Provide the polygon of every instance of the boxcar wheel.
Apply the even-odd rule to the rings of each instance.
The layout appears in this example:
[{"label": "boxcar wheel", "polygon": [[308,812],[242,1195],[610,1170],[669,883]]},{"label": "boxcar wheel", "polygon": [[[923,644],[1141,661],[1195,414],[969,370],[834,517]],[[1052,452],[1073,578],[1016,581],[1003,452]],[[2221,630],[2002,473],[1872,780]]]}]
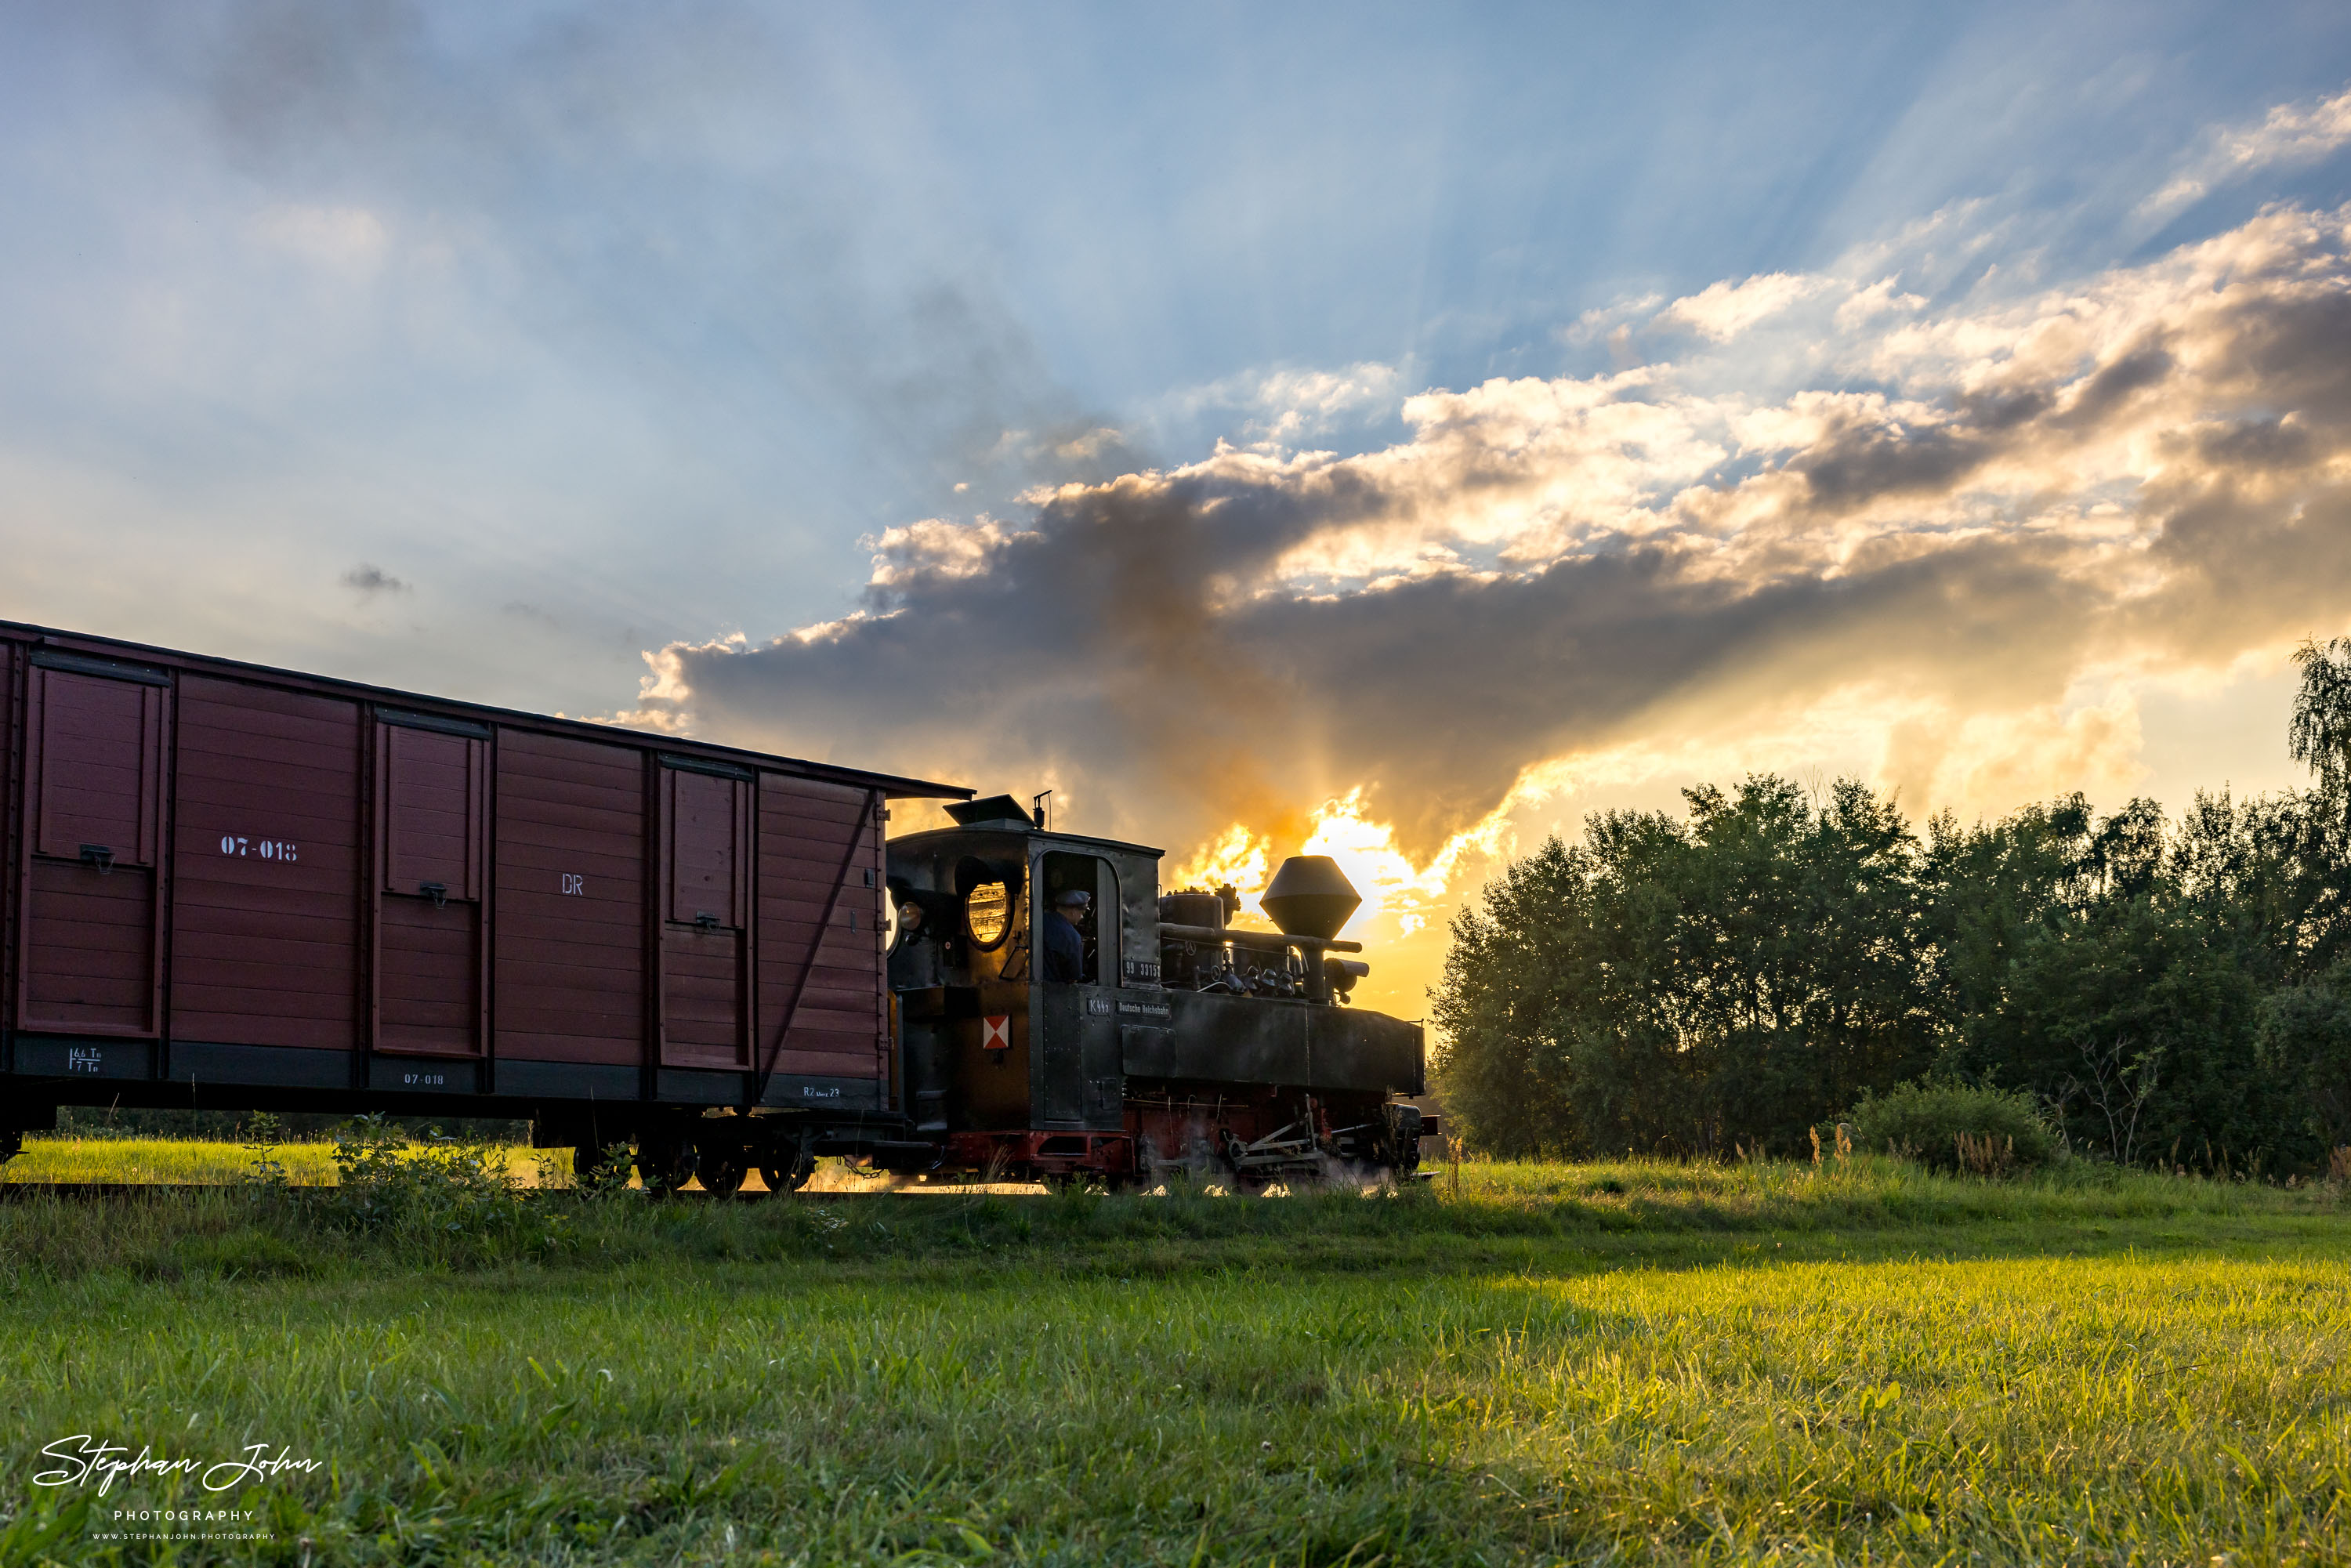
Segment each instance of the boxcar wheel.
[{"label": "boxcar wheel", "polygon": [[702,1155],[698,1164],[698,1176],[705,1190],[717,1197],[730,1197],[739,1189],[747,1173],[747,1163],[740,1152],[710,1151]]},{"label": "boxcar wheel", "polygon": [[764,1164],[759,1167],[762,1179],[771,1193],[779,1194],[797,1190],[805,1186],[813,1174],[815,1156],[812,1151],[801,1150],[794,1153],[789,1164]]},{"label": "boxcar wheel", "polygon": [[640,1144],[636,1156],[636,1166],[644,1188],[651,1193],[668,1194],[682,1188],[695,1174],[696,1159],[691,1145],[680,1143],[645,1142]]}]

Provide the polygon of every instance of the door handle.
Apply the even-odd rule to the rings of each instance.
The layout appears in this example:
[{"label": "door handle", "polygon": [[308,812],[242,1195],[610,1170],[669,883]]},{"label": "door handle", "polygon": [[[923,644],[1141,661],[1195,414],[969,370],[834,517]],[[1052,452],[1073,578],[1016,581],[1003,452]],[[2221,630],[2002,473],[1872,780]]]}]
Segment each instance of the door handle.
[{"label": "door handle", "polygon": [[110,874],[114,862],[114,852],[110,846],[84,843],[79,846],[78,858],[83,863],[94,866],[101,875]]},{"label": "door handle", "polygon": [[447,900],[447,888],[445,883],[435,882],[420,883],[419,894],[429,898],[436,909],[445,907]]}]

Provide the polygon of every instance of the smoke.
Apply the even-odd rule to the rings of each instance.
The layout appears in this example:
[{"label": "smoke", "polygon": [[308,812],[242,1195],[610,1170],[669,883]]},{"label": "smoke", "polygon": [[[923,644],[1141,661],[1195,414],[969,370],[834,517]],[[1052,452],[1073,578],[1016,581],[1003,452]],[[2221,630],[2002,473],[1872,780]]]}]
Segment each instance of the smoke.
[{"label": "smoke", "polygon": [[[1773,280],[1777,329],[1816,349],[1798,385],[1759,398],[1723,360],[1426,392],[1403,404],[1410,439],[1359,456],[1221,447],[1203,462],[1034,491],[1019,518],[929,519],[881,534],[862,607],[767,643],[675,644],[656,653],[643,713],[824,755],[945,771],[992,788],[1050,781],[1092,827],[1182,842],[1236,821],[1292,834],[1315,805],[1354,788],[1418,860],[1492,814],[1539,764],[1665,733],[1718,734],[1795,719],[1831,699],[1892,704],[1908,716],[1884,763],[1929,805],[1938,781],[1988,766],[1959,743],[1970,733],[2016,745],[2015,715],[2056,714],[2089,681],[2185,668],[2220,669],[2351,615],[2351,268],[2345,212],[2273,211],[2217,238],[2061,290],[1928,312],[1875,277]],[[1639,329],[1752,334],[1764,315],[1677,302]]]}]

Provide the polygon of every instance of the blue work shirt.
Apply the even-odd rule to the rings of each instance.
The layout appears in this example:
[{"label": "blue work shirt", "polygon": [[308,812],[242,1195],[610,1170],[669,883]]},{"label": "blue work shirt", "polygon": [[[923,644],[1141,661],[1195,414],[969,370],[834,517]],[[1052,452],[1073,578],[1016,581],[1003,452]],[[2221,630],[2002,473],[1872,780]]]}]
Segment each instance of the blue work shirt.
[{"label": "blue work shirt", "polygon": [[1081,931],[1066,916],[1057,910],[1047,918],[1045,936],[1045,979],[1057,983],[1077,983],[1084,978],[1084,945]]}]

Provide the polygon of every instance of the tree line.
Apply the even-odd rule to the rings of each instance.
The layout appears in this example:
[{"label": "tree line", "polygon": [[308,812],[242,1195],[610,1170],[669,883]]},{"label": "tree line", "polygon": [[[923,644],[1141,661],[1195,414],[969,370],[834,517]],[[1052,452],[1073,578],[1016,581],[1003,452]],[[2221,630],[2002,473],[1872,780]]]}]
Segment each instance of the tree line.
[{"label": "tree line", "polygon": [[2245,800],[2205,793],[2177,821],[2144,799],[2102,817],[2078,794],[1966,827],[1947,811],[1914,829],[1891,798],[1849,779],[1817,793],[1773,774],[1686,790],[1687,814],[1622,810],[1593,814],[1579,844],[1553,839],[1510,867],[1459,915],[1432,1013],[1446,1039],[1438,1074],[1448,1112],[1475,1145],[1501,1155],[1794,1153],[1867,1094],[1925,1077],[2031,1092],[2075,1147],[2132,1164],[2272,1174],[2323,1166],[2351,1131],[2351,639],[2305,646],[2288,745],[2314,772],[2313,787]]}]

